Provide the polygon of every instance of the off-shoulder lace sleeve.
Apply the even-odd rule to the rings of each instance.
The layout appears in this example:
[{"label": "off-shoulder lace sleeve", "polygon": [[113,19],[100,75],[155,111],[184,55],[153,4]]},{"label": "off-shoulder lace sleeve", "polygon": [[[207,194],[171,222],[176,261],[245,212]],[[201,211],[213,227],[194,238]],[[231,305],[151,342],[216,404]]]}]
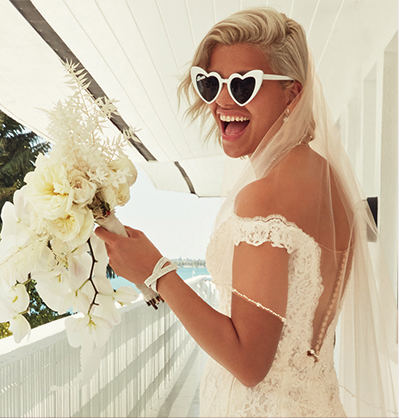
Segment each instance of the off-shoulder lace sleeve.
[{"label": "off-shoulder lace sleeve", "polygon": [[258,246],[266,242],[270,242],[272,246],[286,249],[289,254],[296,250],[303,240],[310,238],[294,223],[287,221],[283,216],[275,214],[265,217],[243,218],[233,214],[233,240],[235,245],[239,245],[241,241],[256,246]]}]

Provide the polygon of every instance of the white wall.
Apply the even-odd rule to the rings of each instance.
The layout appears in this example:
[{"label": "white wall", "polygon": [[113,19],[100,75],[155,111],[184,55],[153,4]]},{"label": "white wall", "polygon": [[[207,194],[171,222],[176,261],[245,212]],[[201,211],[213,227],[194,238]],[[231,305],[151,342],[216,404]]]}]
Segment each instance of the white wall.
[{"label": "white wall", "polygon": [[370,68],[359,68],[359,73],[363,80],[355,89],[351,99],[337,121],[344,145],[366,197],[378,197],[379,202],[378,227],[392,282],[396,293],[398,280],[398,43],[396,33],[384,50],[375,58],[375,64]]},{"label": "white wall", "polygon": [[381,149],[381,174],[380,191],[381,201],[379,218],[382,243],[387,258],[389,271],[392,278],[396,278],[395,282],[397,283],[398,271],[398,157],[398,51],[398,40],[396,35],[389,44],[384,52],[383,81],[382,91],[383,95],[382,108]]}]

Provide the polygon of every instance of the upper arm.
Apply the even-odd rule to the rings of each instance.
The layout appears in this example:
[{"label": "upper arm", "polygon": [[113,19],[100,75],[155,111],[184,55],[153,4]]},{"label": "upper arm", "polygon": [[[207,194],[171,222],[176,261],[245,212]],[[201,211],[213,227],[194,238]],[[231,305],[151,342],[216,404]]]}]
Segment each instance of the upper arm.
[{"label": "upper arm", "polygon": [[[269,242],[256,247],[246,243],[241,243],[235,248],[233,266],[233,287],[242,294],[281,316],[285,317],[287,303],[288,285],[288,254],[285,249],[272,247]],[[232,302],[231,317],[242,345],[246,347],[249,358],[248,368],[255,383],[260,382],[268,372],[274,359],[280,337],[283,324],[280,318],[268,311],[233,293]]]},{"label": "upper arm", "polygon": [[[233,293],[231,317],[240,339],[248,356],[248,366],[257,377],[254,381],[261,381],[267,373],[274,359],[281,334],[283,323],[273,312],[283,317],[286,316],[288,293],[288,273],[289,253],[282,243],[277,247],[267,240],[258,247],[243,241],[235,247],[233,261],[233,288],[252,300],[261,304],[261,308]],[[293,156],[284,160],[265,177],[248,185],[241,190],[236,198],[235,213],[240,217],[252,218],[258,216],[265,218],[271,215],[281,215],[285,218],[313,236],[317,233],[311,229],[318,225],[314,221],[314,208],[319,206],[320,192],[319,183],[315,175],[317,164],[303,164],[301,160]],[[297,152],[308,152],[305,149]]]},{"label": "upper arm", "polygon": [[[288,263],[289,255],[286,249],[275,247],[268,241],[256,246],[246,242],[242,242],[234,248],[233,267],[233,288],[247,297],[285,318],[288,290]],[[231,317],[241,342],[246,348],[249,357],[248,366],[252,371],[255,383],[262,380],[269,370],[274,359],[280,337],[283,324],[281,320],[271,312],[261,308],[239,296],[233,293]],[[236,208],[237,215],[244,217],[253,217],[255,212],[259,216],[267,216],[265,204],[259,197],[259,191],[254,187],[245,190],[238,200]]]}]

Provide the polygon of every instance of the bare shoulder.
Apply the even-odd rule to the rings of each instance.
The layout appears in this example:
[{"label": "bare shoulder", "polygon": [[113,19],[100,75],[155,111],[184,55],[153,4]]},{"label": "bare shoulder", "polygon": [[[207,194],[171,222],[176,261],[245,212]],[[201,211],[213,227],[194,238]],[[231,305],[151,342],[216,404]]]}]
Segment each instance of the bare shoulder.
[{"label": "bare shoulder", "polygon": [[327,167],[324,159],[307,145],[303,145],[295,148],[277,164],[267,176],[245,186],[239,193],[236,199],[235,210],[238,216],[244,217],[267,216],[271,214],[280,214],[292,220],[304,213],[318,201],[320,197],[320,177]]}]

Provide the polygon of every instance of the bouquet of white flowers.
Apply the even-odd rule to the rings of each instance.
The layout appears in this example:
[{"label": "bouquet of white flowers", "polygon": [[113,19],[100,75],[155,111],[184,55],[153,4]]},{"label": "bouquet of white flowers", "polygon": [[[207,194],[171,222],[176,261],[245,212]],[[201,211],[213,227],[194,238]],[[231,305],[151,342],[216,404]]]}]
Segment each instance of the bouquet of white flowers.
[{"label": "bouquet of white flowers", "polygon": [[[14,195],[14,205],[7,201],[2,210],[3,226],[0,245],[0,322],[8,322],[17,343],[30,332],[29,324],[23,315],[29,308],[29,296],[24,285],[30,280],[36,281],[36,288],[46,305],[60,314],[67,312],[80,313],[67,319],[66,324],[68,339],[73,347],[83,346],[87,357],[94,348],[104,346],[114,326],[120,322],[120,315],[116,305],[132,302],[138,295],[132,287],[121,287],[115,292],[106,276],[107,256],[104,243],[93,234],[95,221],[114,233],[126,234],[124,227],[114,215],[114,207],[127,204],[130,197],[129,188],[136,180],[137,170],[121,148],[130,132],[113,139],[108,139],[104,133],[104,125],[110,116],[116,114],[115,104],[107,98],[94,100],[87,90],[85,75],[74,66],[67,64],[68,78],[73,94],[49,112],[49,133],[54,142],[50,156],[38,155],[35,170],[27,174],[25,179],[26,185]],[[155,306],[158,295],[144,285],[145,300]]]}]

